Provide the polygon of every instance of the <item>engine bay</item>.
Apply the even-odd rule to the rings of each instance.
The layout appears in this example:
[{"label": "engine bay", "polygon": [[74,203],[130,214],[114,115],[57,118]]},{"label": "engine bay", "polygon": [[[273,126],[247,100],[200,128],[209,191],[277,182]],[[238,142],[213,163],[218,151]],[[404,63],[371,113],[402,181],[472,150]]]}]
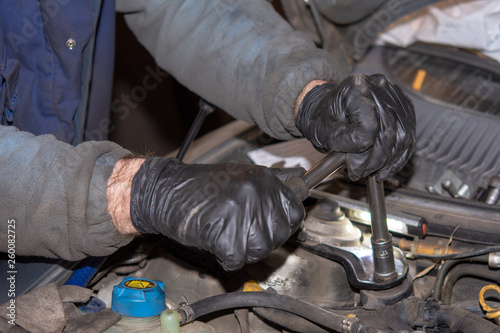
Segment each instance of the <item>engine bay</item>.
[{"label": "engine bay", "polygon": [[[206,308],[205,300],[225,296],[235,301],[195,318],[210,326],[203,328],[219,332],[312,332],[337,331],[336,326],[304,313],[295,313],[284,305],[297,300],[313,307],[305,312],[318,314],[325,310],[331,317],[342,316],[343,332],[407,332],[411,330],[429,332],[484,332],[495,327],[498,319],[489,313],[499,306],[498,281],[500,262],[500,215],[498,177],[500,173],[500,154],[498,142],[500,122],[497,106],[498,76],[494,70],[482,69],[464,61],[452,60],[432,49],[421,48],[414,50],[385,47],[374,47],[354,71],[369,74],[371,68],[384,69],[384,74],[407,89],[415,104],[417,115],[417,150],[410,164],[397,175],[385,182],[385,204],[387,211],[387,223],[394,247],[395,276],[378,280],[374,275],[374,258],[371,242],[372,232],[366,180],[351,183],[342,169],[320,183],[303,203],[308,213],[300,230],[284,245],[262,261],[232,273],[224,271],[210,254],[183,247],[160,237],[143,237],[109,259],[90,283],[100,297],[110,303],[111,289],[125,277],[163,281],[168,305],[184,314],[182,308],[201,304]],[[235,122],[195,142],[185,158],[189,163],[252,162],[248,152],[278,145],[273,151],[304,150],[301,140],[288,142],[286,148],[256,128],[245,123]],[[467,82],[452,92],[437,90],[435,82],[450,81],[450,75],[442,67],[454,68],[455,82]],[[427,80],[420,86],[413,85],[424,70]],[[274,298],[271,305],[254,295],[258,293]],[[469,326],[461,326],[469,313],[473,317]]]}]

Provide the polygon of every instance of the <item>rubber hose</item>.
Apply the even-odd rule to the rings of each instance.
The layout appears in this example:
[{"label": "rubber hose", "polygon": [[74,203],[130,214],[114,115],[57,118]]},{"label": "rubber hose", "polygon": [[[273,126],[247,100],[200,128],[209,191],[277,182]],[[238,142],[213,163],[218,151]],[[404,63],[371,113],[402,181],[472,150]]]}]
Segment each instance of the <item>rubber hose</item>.
[{"label": "rubber hose", "polygon": [[288,330],[296,332],[321,333],[325,333],[330,332],[309,321],[301,317],[285,311],[275,309],[267,308],[254,308],[253,311],[259,316],[269,321],[277,324]]},{"label": "rubber hose", "polygon": [[439,267],[434,286],[432,296],[436,300],[441,300],[441,289],[443,285],[445,278],[451,268],[456,265],[462,262],[488,262],[488,255],[484,255],[480,256],[466,259],[460,259],[448,260]]},{"label": "rubber hose", "polygon": [[[484,310],[482,309],[480,304],[478,300],[465,300],[467,301],[462,301],[453,303],[451,306],[462,309],[475,314],[484,318],[485,318]],[[489,305],[495,308],[500,308],[500,302],[488,301]]]},{"label": "rubber hose", "polygon": [[[315,324],[299,316],[292,313],[276,309],[268,308],[253,308],[253,311],[259,316],[267,320],[277,324],[285,328],[294,332],[323,333],[331,332],[330,330],[326,330]],[[384,330],[366,326],[363,326],[357,329],[356,333],[391,333],[396,332],[391,330]],[[357,314],[355,313],[362,311],[358,309],[357,312],[348,312]]]},{"label": "rubber hose", "polygon": [[475,277],[485,279],[491,281],[497,281],[499,273],[495,271],[491,271],[488,269],[482,269],[482,266],[470,266],[468,265],[463,267],[459,267],[450,273],[443,287],[443,294],[442,296],[444,305],[450,305],[454,286],[456,282],[461,278],[465,276]]},{"label": "rubber hose", "polygon": [[342,332],[342,322],[346,317],[331,312],[311,304],[289,296],[269,293],[270,292],[235,292],[210,297],[200,300],[189,305],[179,307],[178,310],[182,317],[181,325],[193,321],[199,317],[212,313],[223,310],[247,307],[261,307],[277,309],[293,313],[310,321],[332,330]]},{"label": "rubber hose", "polygon": [[438,314],[437,323],[440,325],[445,325],[449,327],[452,332],[483,333],[500,333],[500,327],[493,323],[480,317],[461,309],[450,306],[440,306]]},{"label": "rubber hose", "polygon": [[395,314],[413,328],[426,326],[437,329],[441,326],[446,326],[450,328],[449,333],[500,333],[500,327],[489,321],[477,315],[456,307],[443,305],[439,305],[436,300],[430,299],[424,302],[415,297],[410,297],[393,305]]}]

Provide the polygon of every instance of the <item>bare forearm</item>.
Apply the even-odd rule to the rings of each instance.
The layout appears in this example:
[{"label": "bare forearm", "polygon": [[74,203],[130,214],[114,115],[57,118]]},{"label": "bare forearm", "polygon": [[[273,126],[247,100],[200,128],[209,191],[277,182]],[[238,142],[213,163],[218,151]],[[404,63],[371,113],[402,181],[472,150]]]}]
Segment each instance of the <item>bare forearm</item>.
[{"label": "bare forearm", "polygon": [[139,234],[139,232],[134,226],[131,219],[130,210],[131,188],[133,178],[145,160],[145,158],[133,158],[131,159],[121,159],[116,163],[110,178],[109,178],[107,191],[108,195],[108,211],[117,230],[122,234]]}]

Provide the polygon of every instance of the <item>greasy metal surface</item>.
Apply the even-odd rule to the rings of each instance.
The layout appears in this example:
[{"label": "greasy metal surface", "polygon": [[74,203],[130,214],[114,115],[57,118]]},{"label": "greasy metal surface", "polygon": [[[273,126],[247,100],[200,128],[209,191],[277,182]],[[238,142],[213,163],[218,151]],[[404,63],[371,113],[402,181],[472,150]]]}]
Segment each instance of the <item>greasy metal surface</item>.
[{"label": "greasy metal surface", "polygon": [[[367,216],[360,216],[360,212],[365,213],[369,213],[368,203],[364,201],[352,199],[348,197],[319,190],[311,190],[311,196],[318,199],[329,198],[337,202],[350,220],[359,223],[367,225],[371,225],[371,221],[368,221]],[[396,221],[400,223],[394,224],[388,226],[390,231],[397,234],[406,236],[423,238],[424,234],[423,232],[425,221],[423,218],[418,216],[409,214],[394,210],[388,210],[387,216],[390,221]]]},{"label": "greasy metal surface", "polygon": [[328,244],[334,246],[356,246],[360,244],[362,239],[362,234],[359,228],[355,227],[350,220],[346,218],[344,213],[340,210],[340,206],[335,201],[327,200],[322,200],[313,208],[309,212],[304,220],[301,232],[304,238],[315,242]]},{"label": "greasy metal surface", "polygon": [[395,278],[382,281],[375,278],[374,271],[374,263],[371,244],[367,239],[370,237],[365,237],[363,242],[358,246],[353,247],[349,246],[341,247],[330,246],[325,244],[320,244],[305,240],[295,241],[295,245],[315,254],[329,259],[341,263],[346,271],[350,285],[357,289],[380,290],[391,288],[403,282],[408,273],[408,266],[403,252],[398,248],[393,248],[395,268],[397,275]]},{"label": "greasy metal surface", "polygon": [[317,256],[303,249],[286,246],[275,251],[267,258],[263,262],[253,265],[248,266],[246,271],[263,289],[272,288],[278,291],[278,293],[299,298],[313,304],[325,307],[351,306],[359,304],[359,296],[350,286],[344,268],[338,263]]}]

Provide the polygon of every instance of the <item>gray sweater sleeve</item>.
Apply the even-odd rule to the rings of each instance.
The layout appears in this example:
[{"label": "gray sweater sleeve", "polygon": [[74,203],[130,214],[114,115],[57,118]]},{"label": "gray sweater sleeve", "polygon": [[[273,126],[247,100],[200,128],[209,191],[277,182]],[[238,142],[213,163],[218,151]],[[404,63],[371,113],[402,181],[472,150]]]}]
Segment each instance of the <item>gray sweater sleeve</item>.
[{"label": "gray sweater sleeve", "polygon": [[265,0],[150,0],[143,1],[131,0],[117,0],[117,9],[125,13],[125,19],[141,43],[153,54],[158,64],[170,73],[183,84],[210,102],[220,107],[237,118],[257,125],[267,133],[279,139],[288,139],[301,135],[295,126],[293,112],[296,99],[300,92],[308,82],[315,79],[338,80],[340,73],[337,63],[329,53],[316,47],[304,34],[295,31]]},{"label": "gray sweater sleeve", "polygon": [[133,239],[129,236],[123,236],[117,232],[107,211],[107,182],[116,161],[128,153],[128,151],[111,142],[87,142],[75,147],[57,140],[51,135],[35,136],[12,127],[0,126],[0,184],[2,197],[0,201],[0,251],[7,252],[7,229],[8,221],[15,219],[15,243],[17,255],[57,257],[67,260],[80,260],[87,256],[100,256],[109,255]]}]

